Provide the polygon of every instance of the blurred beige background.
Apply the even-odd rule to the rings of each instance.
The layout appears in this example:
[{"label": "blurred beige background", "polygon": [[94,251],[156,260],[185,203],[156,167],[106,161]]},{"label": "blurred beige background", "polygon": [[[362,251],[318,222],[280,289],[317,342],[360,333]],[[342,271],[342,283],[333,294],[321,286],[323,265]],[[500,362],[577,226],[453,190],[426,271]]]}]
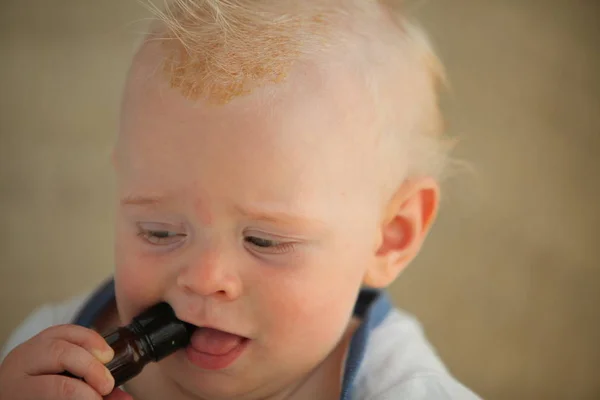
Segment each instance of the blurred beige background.
[{"label": "blurred beige background", "polygon": [[[418,316],[454,374],[488,399],[600,399],[600,214],[599,208],[600,178],[600,5],[595,1],[543,0],[428,0],[416,2],[414,8],[433,37],[446,64],[453,91],[444,101],[451,132],[462,139],[456,155],[473,163],[477,174],[459,176],[448,182],[443,212],[422,255],[391,290],[397,303]],[[135,0],[0,0],[0,343],[35,306],[91,289],[112,272],[112,179],[108,156],[115,133],[119,98],[128,62],[143,29],[146,13]]]}]

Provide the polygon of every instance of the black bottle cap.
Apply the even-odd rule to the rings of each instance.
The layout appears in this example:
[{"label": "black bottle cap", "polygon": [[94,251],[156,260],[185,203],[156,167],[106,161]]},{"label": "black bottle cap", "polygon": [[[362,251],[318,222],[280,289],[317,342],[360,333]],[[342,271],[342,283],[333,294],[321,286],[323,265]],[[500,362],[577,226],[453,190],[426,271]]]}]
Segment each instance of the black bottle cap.
[{"label": "black bottle cap", "polygon": [[185,322],[178,320],[174,311],[168,303],[164,302],[152,307],[135,317],[130,325],[133,329],[143,336],[149,345],[153,361],[159,361],[176,351],[188,345],[191,335],[195,328],[194,326]]}]

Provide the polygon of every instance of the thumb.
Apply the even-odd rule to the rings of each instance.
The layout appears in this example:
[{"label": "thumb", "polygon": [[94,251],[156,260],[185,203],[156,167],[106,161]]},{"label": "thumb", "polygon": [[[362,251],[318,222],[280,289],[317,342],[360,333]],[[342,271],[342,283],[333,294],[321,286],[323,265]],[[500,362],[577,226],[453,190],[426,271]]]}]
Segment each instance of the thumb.
[{"label": "thumb", "polygon": [[134,400],[133,397],[122,390],[118,388],[115,388],[108,396],[104,397],[104,400]]}]

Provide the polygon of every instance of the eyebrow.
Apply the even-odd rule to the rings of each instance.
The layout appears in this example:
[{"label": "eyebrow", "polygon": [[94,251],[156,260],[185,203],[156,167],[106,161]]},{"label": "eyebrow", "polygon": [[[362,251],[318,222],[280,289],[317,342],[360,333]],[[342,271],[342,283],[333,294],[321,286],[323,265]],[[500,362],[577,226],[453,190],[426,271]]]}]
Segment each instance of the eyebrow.
[{"label": "eyebrow", "polygon": [[326,225],[326,223],[318,219],[305,216],[285,211],[267,210],[262,210],[258,208],[244,208],[236,205],[235,209],[238,213],[253,220],[262,221],[270,223],[282,223],[288,225],[304,225],[313,228],[323,229]]},{"label": "eyebrow", "polygon": [[155,205],[166,202],[167,197],[163,196],[144,196],[132,195],[128,195],[123,197],[120,201],[121,205],[142,205],[140,206],[149,205]]},{"label": "eyebrow", "polygon": [[[245,208],[238,205],[233,208],[237,213],[242,215],[247,218],[258,221],[270,223],[282,223],[286,225],[303,225],[318,229],[322,229],[326,227],[326,223],[318,219],[305,216],[286,211],[268,210],[263,210],[257,207]],[[123,205],[153,206],[168,202],[169,196],[150,196],[128,195],[123,197],[119,202]]]}]

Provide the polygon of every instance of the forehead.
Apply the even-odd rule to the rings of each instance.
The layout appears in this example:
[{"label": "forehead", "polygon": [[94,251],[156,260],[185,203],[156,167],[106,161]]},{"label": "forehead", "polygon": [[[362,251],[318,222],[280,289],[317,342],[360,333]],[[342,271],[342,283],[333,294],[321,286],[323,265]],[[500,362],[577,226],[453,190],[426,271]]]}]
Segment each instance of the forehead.
[{"label": "forehead", "polygon": [[156,64],[156,58],[143,54],[134,65],[125,96],[118,150],[119,175],[122,182],[140,191],[155,191],[188,192],[204,188],[213,192],[245,197],[255,201],[290,201],[325,193],[331,196],[344,194],[356,186],[358,181],[373,182],[376,141],[373,131],[374,113],[364,105],[361,90],[341,73],[325,78],[321,72],[307,66],[270,94],[270,88],[223,106],[217,106],[188,101],[178,92],[169,88],[161,77],[151,73]]}]

